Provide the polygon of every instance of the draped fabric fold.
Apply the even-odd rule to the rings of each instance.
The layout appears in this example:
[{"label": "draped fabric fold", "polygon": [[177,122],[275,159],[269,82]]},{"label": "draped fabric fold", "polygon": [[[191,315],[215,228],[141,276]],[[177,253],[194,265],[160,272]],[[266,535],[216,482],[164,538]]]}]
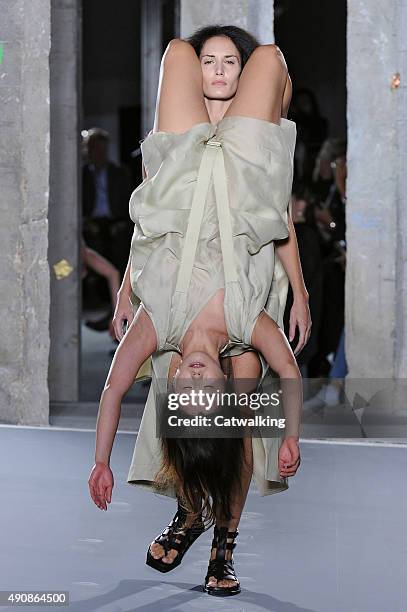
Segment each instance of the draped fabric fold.
[{"label": "draped fabric fold", "polygon": [[[154,489],[154,477],[161,463],[161,449],[155,430],[154,384],[158,380],[167,380],[171,356],[179,347],[184,334],[207,301],[220,287],[225,289],[224,308],[225,320],[230,342],[221,352],[223,356],[236,355],[251,349],[250,343],[253,329],[260,312],[264,309],[282,328],[288,285],[288,278],[275,250],[274,241],[288,238],[288,209],[291,193],[296,127],[294,122],[281,118],[281,125],[249,117],[232,116],[221,119],[217,126],[204,122],[181,134],[153,132],[143,141],[141,146],[147,177],[132,194],[129,205],[130,215],[135,224],[131,247],[131,264],[130,275],[134,304],[141,302],[152,320],[158,338],[158,349],[152,358],[152,384],[143,416],[128,476],[128,483]],[[253,438],[254,477],[262,496],[288,489],[287,480],[279,475],[278,462],[279,438]],[[220,143],[220,151],[207,151],[210,140]],[[263,380],[270,369],[260,354]],[[159,489],[158,493],[175,497],[175,491]],[[193,248],[188,245],[188,236],[193,239]],[[207,165],[209,160],[215,161],[213,166]]]},{"label": "draped fabric fold", "polygon": [[[280,125],[249,117],[233,116],[223,118],[217,126],[203,122],[180,134],[158,132],[150,134],[141,144],[147,177],[132,194],[129,205],[130,215],[135,224],[131,248],[131,283],[134,294],[143,304],[153,320],[159,339],[159,349],[177,347],[188,325],[193,321],[208,298],[225,285],[216,195],[214,185],[214,173],[218,172],[219,181],[225,186],[220,207],[228,210],[236,269],[243,299],[233,307],[240,312],[224,312],[231,341],[249,345],[255,322],[263,307],[281,327],[288,283],[274,248],[274,241],[284,239],[289,236],[287,209],[290,201],[296,128],[293,122],[282,118]],[[184,297],[175,296],[176,281],[194,198],[200,188],[198,178],[203,166],[207,144],[214,141],[220,144],[223,156],[216,156],[215,167],[206,175],[204,192],[199,197],[204,208],[197,247],[192,267],[191,291]],[[185,313],[185,322],[179,321],[179,312]]]}]

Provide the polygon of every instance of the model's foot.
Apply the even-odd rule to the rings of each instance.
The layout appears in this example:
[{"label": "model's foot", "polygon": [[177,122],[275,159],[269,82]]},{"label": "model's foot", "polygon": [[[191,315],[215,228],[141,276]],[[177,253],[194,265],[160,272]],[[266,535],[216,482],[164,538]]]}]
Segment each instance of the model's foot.
[{"label": "model's foot", "polygon": [[[226,579],[217,580],[214,576],[210,576],[208,580],[207,586],[212,587],[228,587],[228,588],[236,586],[238,584],[236,580]],[[229,560],[232,559],[232,550],[226,550],[225,556],[225,560]],[[212,548],[211,553],[210,560],[216,559],[216,548]],[[228,538],[227,541],[228,543],[233,542],[233,538]]]},{"label": "model's foot", "polygon": [[[166,555],[165,550],[163,546],[155,541],[150,544],[150,552],[154,559],[161,559],[165,563],[171,564],[178,555],[178,551],[174,549],[170,549]],[[188,516],[185,525],[185,530],[178,530],[178,533],[184,533],[191,525],[191,521]],[[181,539],[175,537],[175,542],[177,543],[181,542]]]},{"label": "model's foot", "polygon": [[[152,556],[156,559],[161,559],[165,563],[172,563],[178,554],[178,550],[170,549],[166,556],[163,546],[155,542],[150,545],[150,551]],[[180,540],[176,538],[175,542],[180,542]]]}]

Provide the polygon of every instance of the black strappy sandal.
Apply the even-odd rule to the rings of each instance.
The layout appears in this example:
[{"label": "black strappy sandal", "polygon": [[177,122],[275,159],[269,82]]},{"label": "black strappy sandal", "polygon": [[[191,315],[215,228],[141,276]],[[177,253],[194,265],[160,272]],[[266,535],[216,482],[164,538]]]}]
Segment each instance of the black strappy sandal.
[{"label": "black strappy sandal", "polygon": [[[212,548],[216,548],[216,558],[209,561],[208,570],[205,578],[205,582],[203,589],[207,594],[218,596],[229,596],[239,594],[241,591],[240,584],[235,573],[233,559],[225,560],[226,550],[233,550],[237,545],[232,542],[227,542],[227,539],[235,539],[239,533],[238,529],[229,532],[226,526],[219,528],[215,525],[214,532],[214,537],[212,541]],[[227,579],[237,581],[236,585],[230,587],[208,586],[209,578],[212,576],[218,580]]]},{"label": "black strappy sandal", "polygon": [[161,558],[158,559],[154,558],[150,551],[150,545],[147,552],[146,564],[155,569],[164,573],[172,570],[179,566],[185,554],[192,544],[205,530],[204,525],[201,514],[189,529],[184,527],[187,517],[187,513],[178,501],[178,508],[176,513],[171,521],[161,534],[154,539],[154,542],[159,544],[164,547],[165,552],[163,556],[166,556],[171,549],[179,551],[172,563],[164,563]]}]

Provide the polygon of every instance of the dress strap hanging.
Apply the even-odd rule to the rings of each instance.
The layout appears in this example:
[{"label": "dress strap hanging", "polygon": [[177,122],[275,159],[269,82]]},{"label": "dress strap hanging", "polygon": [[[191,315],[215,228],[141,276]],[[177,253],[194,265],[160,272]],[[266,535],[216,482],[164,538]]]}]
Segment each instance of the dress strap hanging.
[{"label": "dress strap hanging", "polygon": [[220,143],[216,140],[214,145],[218,147],[217,157],[213,172],[215,195],[219,226],[223,263],[224,269],[225,283],[235,282],[238,279],[235,265],[230,208],[223,151]]},{"label": "dress strap hanging", "polygon": [[209,188],[211,176],[213,175],[216,202],[225,279],[225,283],[236,281],[237,275],[234,263],[232,232],[227,184],[222,146],[220,141],[209,139],[206,144],[198,171],[197,181],[190,212],[174,296],[175,308],[181,312],[186,312],[187,297],[194,264],[207,193]]}]

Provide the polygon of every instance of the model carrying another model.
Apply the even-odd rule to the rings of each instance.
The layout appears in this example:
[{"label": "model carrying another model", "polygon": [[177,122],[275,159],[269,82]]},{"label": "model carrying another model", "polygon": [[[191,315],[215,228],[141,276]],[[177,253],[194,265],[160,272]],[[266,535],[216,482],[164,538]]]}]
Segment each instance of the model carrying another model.
[{"label": "model carrying another model", "polygon": [[[302,400],[301,378],[295,357],[282,328],[288,280],[293,288],[294,302],[290,318],[290,340],[299,328],[298,353],[309,339],[311,322],[290,208],[296,125],[286,117],[291,95],[291,82],[283,55],[276,45],[260,45],[252,35],[234,26],[208,26],[186,40],[174,39],[169,43],[162,60],[153,130],[141,144],[146,177],[130,197],[130,214],[135,226],[127,271],[120,290],[113,322],[120,341],[101,396],[97,425],[95,462],[89,480],[90,493],[97,506],[106,510],[112,494],[113,476],[108,464],[120,416],[121,402],[144,362],[152,355],[152,383],[136,444],[128,481],[179,499],[176,516],[148,548],[146,563],[164,573],[178,566],[189,547],[205,529],[205,522],[216,522],[204,590],[211,595],[232,595],[241,592],[231,556],[252,473],[263,495],[287,489],[287,478],[295,474],[300,463],[299,428]],[[219,439],[157,438],[155,430],[155,382],[166,380],[167,390],[180,392],[219,383],[220,389],[228,376],[223,365],[228,359],[237,385],[242,378],[263,381],[270,370],[281,380],[286,427],[281,437]],[[130,324],[124,336],[121,329],[124,319]]]}]

